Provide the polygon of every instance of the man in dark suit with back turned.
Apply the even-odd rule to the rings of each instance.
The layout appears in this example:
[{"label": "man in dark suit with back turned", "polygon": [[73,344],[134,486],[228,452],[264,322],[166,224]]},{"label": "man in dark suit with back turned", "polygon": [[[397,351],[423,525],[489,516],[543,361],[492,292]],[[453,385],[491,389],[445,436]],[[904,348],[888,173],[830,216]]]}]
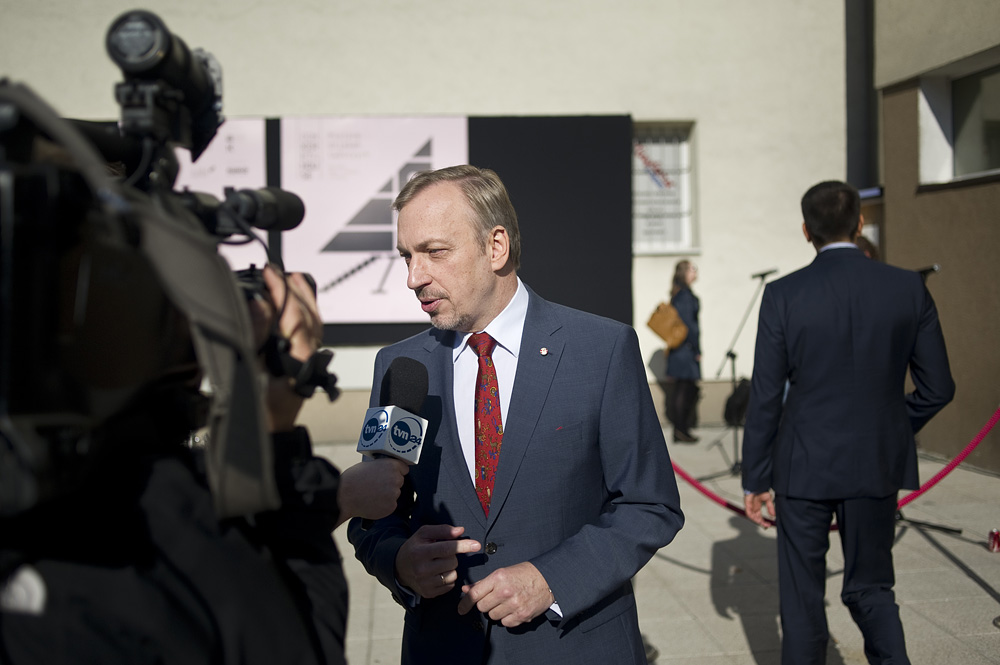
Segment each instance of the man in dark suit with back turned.
[{"label": "man in dark suit with back turned", "polygon": [[398,512],[369,526],[353,520],[348,534],[359,558],[405,607],[402,665],[474,664],[521,665],[643,665],[646,659],[630,580],[658,549],[670,542],[683,523],[675,479],[645,375],[635,331],[628,325],[546,302],[517,278],[520,241],[517,217],[503,184],[494,172],[466,165],[417,174],[402,190],[393,205],[398,211],[398,249],[408,268],[407,286],[414,291],[434,328],[380,351],[376,359],[372,405],[378,404],[381,379],[395,357],[412,357],[428,366],[429,388],[423,411],[430,424],[419,464],[412,468]]},{"label": "man in dark suit with back turned", "polygon": [[[826,557],[832,515],[836,516],[845,562],[842,599],[862,633],[869,663],[909,663],[894,593],[893,542],[898,489],[919,487],[914,434],[953,398],[954,388],[936,307],[919,274],[870,260],[853,244],[863,225],[858,192],[842,182],[821,182],[802,196],[803,232],[819,253],[810,265],[766,286],[761,303],[751,393],[744,435],[742,468],[747,516],[764,527],[763,506],[776,516],[783,665],[824,664],[829,637],[824,606]],[[915,390],[905,394],[907,368]]]}]

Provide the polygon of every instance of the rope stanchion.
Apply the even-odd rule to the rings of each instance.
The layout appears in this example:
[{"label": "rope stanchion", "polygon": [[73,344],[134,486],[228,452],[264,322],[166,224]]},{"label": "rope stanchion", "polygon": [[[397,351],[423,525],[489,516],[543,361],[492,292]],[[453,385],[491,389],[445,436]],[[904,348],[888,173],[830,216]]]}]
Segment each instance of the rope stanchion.
[{"label": "rope stanchion", "polygon": [[[919,497],[939,482],[959,465],[981,442],[997,423],[1000,419],[1000,408],[998,408],[973,440],[952,460],[941,470],[919,488],[902,498],[898,503],[899,509]],[[671,463],[676,474],[686,481],[695,489],[714,502],[725,508],[746,518],[746,510],[729,501],[710,490],[689,474],[675,462]],[[768,523],[773,525],[775,521],[765,518]]]}]

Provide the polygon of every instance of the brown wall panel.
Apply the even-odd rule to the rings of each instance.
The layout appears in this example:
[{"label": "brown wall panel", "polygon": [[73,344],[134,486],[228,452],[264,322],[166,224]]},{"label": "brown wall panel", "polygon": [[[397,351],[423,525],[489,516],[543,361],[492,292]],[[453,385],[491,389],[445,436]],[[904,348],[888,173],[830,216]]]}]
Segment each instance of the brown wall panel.
[{"label": "brown wall panel", "polygon": [[[918,434],[920,449],[952,458],[975,436],[1000,404],[1000,182],[986,179],[960,185],[919,187],[918,88],[916,81],[886,90],[883,95],[884,185],[885,217],[883,257],[890,264],[914,270],[937,263],[942,269],[928,276],[928,287],[937,304],[957,388],[955,400]],[[967,460],[967,464],[1000,473],[1000,429],[999,425]]]}]

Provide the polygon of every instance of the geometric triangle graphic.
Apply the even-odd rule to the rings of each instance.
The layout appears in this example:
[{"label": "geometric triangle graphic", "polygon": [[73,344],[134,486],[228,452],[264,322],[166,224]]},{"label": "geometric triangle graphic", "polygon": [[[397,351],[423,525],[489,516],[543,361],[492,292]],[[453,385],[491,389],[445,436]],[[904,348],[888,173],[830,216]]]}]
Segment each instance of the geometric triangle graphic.
[{"label": "geometric triangle graphic", "polygon": [[385,183],[373,196],[323,248],[320,252],[353,253],[360,252],[370,254],[351,268],[319,288],[319,292],[325,292],[340,285],[381,258],[390,258],[389,264],[376,291],[381,292],[396,254],[395,230],[392,217],[392,203],[403,185],[417,172],[431,169],[432,163],[432,141],[430,138],[412,157],[387,179]]},{"label": "geometric triangle graphic", "polygon": [[428,140],[414,155],[411,159],[390,176],[383,187],[349,220],[346,226],[323,247],[322,252],[367,252],[396,251],[391,206],[397,193],[413,174],[431,168],[431,140]]}]

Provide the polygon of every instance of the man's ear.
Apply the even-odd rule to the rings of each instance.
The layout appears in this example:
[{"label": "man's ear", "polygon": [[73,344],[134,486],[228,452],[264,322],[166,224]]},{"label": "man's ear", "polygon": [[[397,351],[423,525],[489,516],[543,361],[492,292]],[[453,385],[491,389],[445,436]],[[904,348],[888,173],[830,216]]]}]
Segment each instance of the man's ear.
[{"label": "man's ear", "polygon": [[806,225],[804,221],[802,225],[802,230],[805,238],[808,242],[812,243],[812,239],[811,235],[808,230]]},{"label": "man's ear", "polygon": [[510,242],[506,229],[499,225],[494,227],[490,234],[488,247],[487,248],[492,268],[495,272],[501,270],[507,265],[510,251]]},{"label": "man's ear", "polygon": [[864,216],[859,214],[859,220],[857,228],[851,239],[855,238],[860,235],[861,235],[864,224]]}]

